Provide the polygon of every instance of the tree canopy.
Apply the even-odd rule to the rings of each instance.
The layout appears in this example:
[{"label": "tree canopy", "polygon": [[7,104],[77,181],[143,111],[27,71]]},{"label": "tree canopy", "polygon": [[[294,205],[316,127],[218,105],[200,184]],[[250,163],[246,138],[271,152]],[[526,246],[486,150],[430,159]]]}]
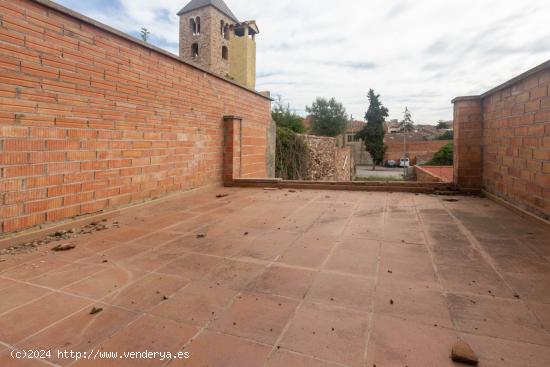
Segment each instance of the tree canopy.
[{"label": "tree canopy", "polygon": [[384,125],[385,120],[388,115],[388,109],[381,104],[380,96],[371,89],[368,93],[369,107],[365,116],[367,123],[361,131],[356,135],[364,141],[366,150],[370,154],[373,161],[373,171],[375,168],[376,164],[382,164],[383,162],[385,153],[387,148],[384,143],[384,138],[385,134]]},{"label": "tree canopy", "polygon": [[453,144],[448,144],[443,146],[439,151],[435,153],[433,157],[430,161],[426,163],[426,165],[437,166],[453,166]]},{"label": "tree canopy", "polygon": [[404,112],[404,116],[403,120],[400,123],[400,131],[403,132],[410,132],[414,131],[414,122],[412,121],[412,117],[408,107],[406,107]]},{"label": "tree canopy", "polygon": [[323,136],[335,137],[344,133],[345,132],[348,119],[345,109],[341,103],[337,102],[335,98],[328,100],[324,98],[318,98],[313,103],[311,107],[306,107],[307,112],[312,116],[312,123],[311,130],[313,134]]},{"label": "tree canopy", "polygon": [[288,129],[297,133],[304,133],[305,131],[304,119],[300,116],[290,110],[290,104],[283,105],[280,96],[275,103],[272,109],[272,119],[276,122],[277,126]]}]

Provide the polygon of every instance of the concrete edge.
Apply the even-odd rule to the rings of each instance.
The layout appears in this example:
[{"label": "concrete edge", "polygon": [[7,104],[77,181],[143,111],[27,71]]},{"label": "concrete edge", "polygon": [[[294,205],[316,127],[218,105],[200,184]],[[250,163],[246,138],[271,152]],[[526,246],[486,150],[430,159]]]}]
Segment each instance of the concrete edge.
[{"label": "concrete edge", "polygon": [[465,96],[460,96],[453,99],[450,103],[454,103],[462,101],[479,100],[491,95],[499,91],[515,84],[541,71],[546,69],[550,69],[550,60],[547,60],[531,69],[489,90],[479,95]]},{"label": "concrete edge", "polygon": [[215,188],[223,187],[222,184],[213,184],[202,187],[185,191],[172,193],[161,197],[139,202],[125,206],[111,209],[64,220],[40,225],[39,226],[31,227],[19,232],[5,234],[0,239],[0,249],[4,249],[13,246],[41,239],[49,235],[58,231],[67,230],[74,228],[82,227],[93,222],[111,218],[130,210],[149,205],[161,203],[173,199],[177,196],[184,196],[214,189]]},{"label": "concrete edge", "polygon": [[30,0],[48,8],[68,16],[74,18],[131,42],[147,49],[151,51],[159,53],[167,57],[217,78],[270,101],[273,101],[273,99],[255,90],[249,88],[235,81],[216,74],[211,71],[196,64],[190,63],[184,60],[178,56],[151,44],[138,39],[128,34],[107,25],[73,10],[48,0]]},{"label": "concrete edge", "polygon": [[508,201],[501,198],[496,195],[489,192],[483,189],[482,192],[486,197],[495,202],[513,211],[517,214],[537,224],[546,228],[546,229],[550,229],[550,222]]}]

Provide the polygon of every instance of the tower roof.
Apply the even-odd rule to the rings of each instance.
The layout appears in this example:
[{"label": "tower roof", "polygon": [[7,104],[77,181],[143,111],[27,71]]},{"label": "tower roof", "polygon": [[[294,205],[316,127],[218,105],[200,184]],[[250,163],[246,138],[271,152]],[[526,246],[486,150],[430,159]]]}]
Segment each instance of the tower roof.
[{"label": "tower roof", "polygon": [[182,9],[178,12],[178,16],[206,6],[212,6],[233,20],[233,21],[238,22],[237,18],[228,7],[223,0],[193,0]]}]

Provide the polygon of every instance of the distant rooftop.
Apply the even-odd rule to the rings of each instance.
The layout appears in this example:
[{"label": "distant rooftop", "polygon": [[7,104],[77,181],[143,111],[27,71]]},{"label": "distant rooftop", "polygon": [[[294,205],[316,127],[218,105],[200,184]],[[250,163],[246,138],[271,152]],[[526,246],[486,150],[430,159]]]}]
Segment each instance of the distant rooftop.
[{"label": "distant rooftop", "polygon": [[193,0],[188,4],[177,14],[180,15],[211,5],[212,6],[233,20],[238,23],[239,22],[236,16],[232,12],[223,0]]}]

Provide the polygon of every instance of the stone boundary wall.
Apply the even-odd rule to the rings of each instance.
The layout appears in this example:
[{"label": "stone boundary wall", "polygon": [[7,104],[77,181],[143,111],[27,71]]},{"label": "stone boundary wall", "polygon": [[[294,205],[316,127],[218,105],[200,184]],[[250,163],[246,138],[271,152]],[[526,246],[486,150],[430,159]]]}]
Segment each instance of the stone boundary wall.
[{"label": "stone boundary wall", "polygon": [[300,134],[308,146],[309,150],[308,165],[308,180],[317,181],[350,181],[352,178],[352,172],[354,165],[352,165],[352,153],[350,147],[337,148],[337,138]]},{"label": "stone boundary wall", "polygon": [[[407,141],[407,150],[409,154],[409,158],[412,159],[416,158],[417,163],[424,163],[432,159],[434,154],[444,146],[450,143],[452,144],[454,140],[431,140],[429,141]],[[389,142],[385,141],[388,148],[385,156],[385,160],[392,160],[399,161],[402,157],[404,153],[404,146],[403,141],[398,142],[394,141]]]},{"label": "stone boundary wall", "polygon": [[453,100],[455,115],[455,182],[464,187],[479,187],[516,205],[546,219],[550,217],[550,60],[480,96],[459,97]]},{"label": "stone boundary wall", "polygon": [[183,61],[178,57],[46,0],[0,0],[0,232],[5,233],[155,198],[169,193],[222,183],[224,144],[224,115],[242,116],[239,157],[239,175],[246,178],[266,178],[266,149],[267,129],[270,122],[270,100],[266,97]]}]

